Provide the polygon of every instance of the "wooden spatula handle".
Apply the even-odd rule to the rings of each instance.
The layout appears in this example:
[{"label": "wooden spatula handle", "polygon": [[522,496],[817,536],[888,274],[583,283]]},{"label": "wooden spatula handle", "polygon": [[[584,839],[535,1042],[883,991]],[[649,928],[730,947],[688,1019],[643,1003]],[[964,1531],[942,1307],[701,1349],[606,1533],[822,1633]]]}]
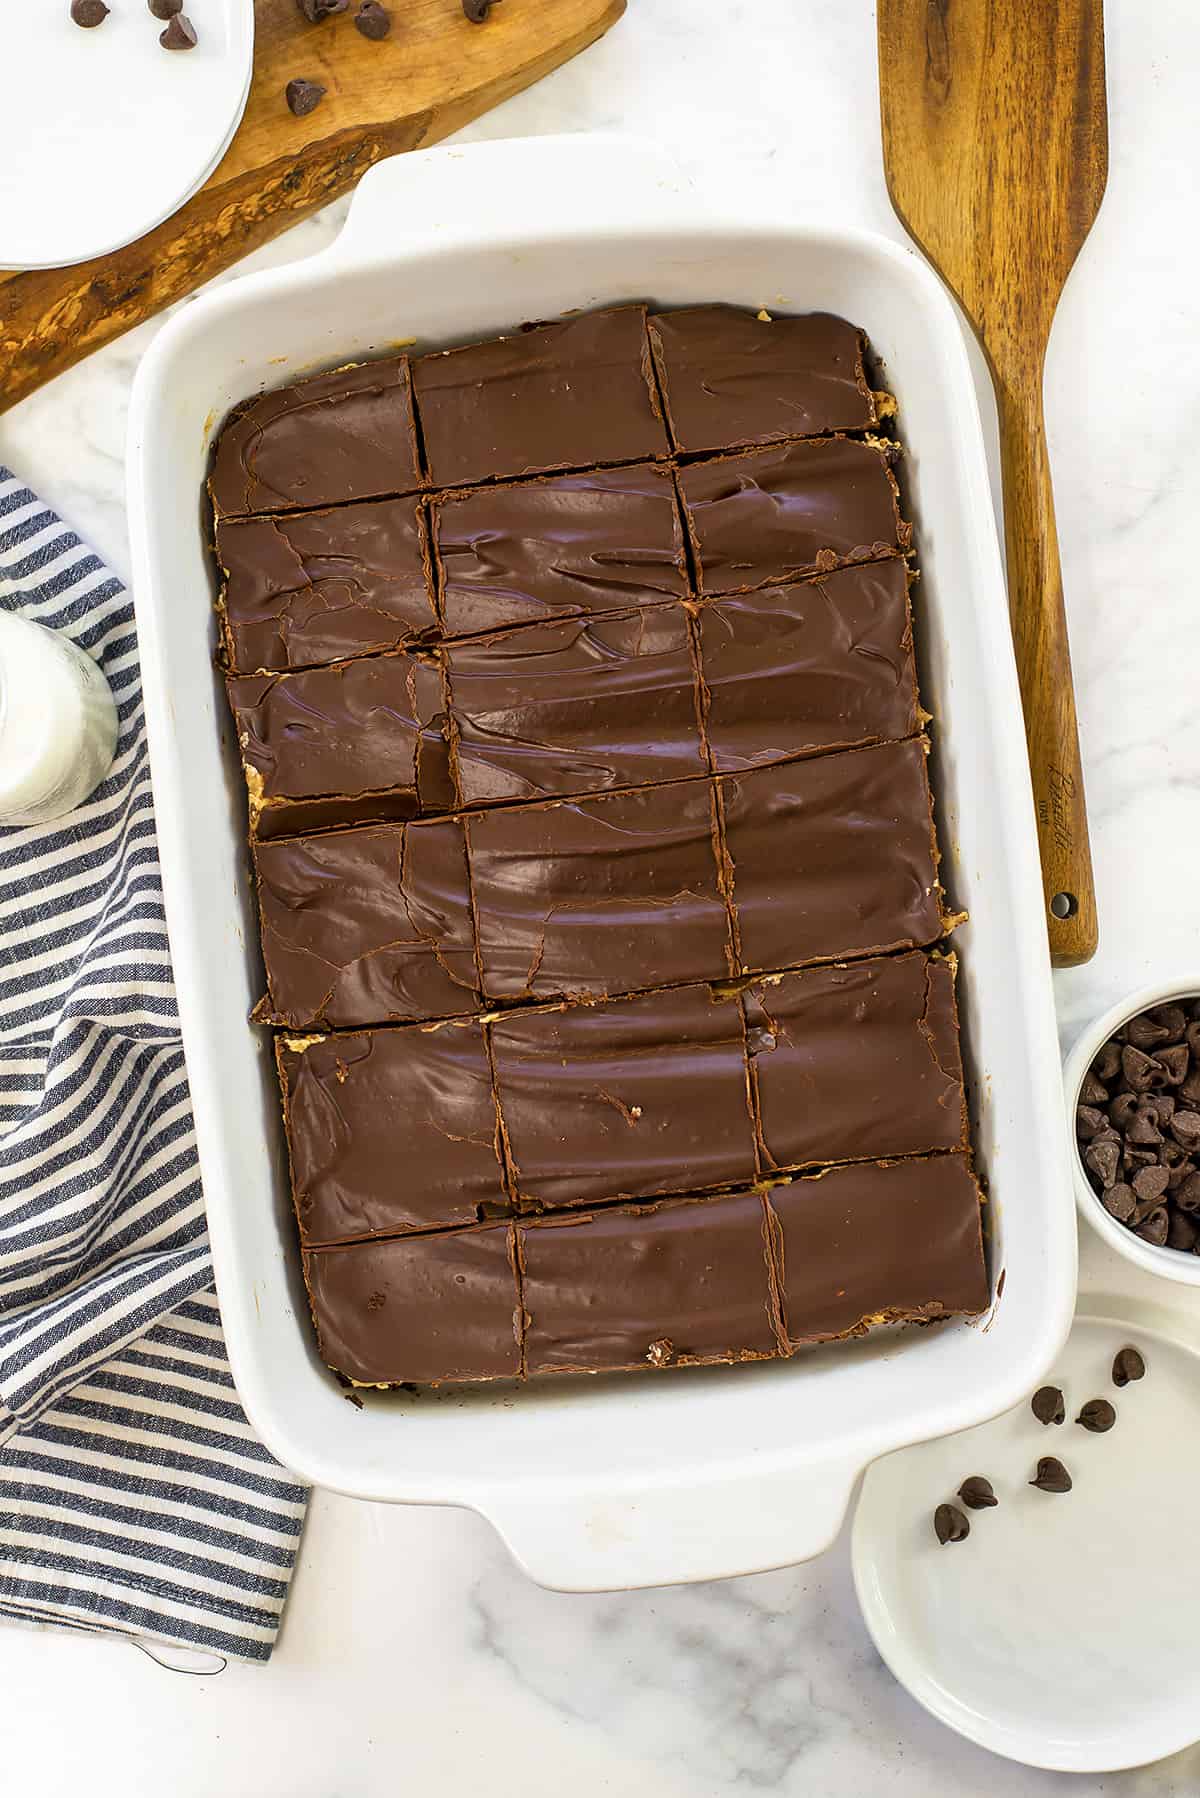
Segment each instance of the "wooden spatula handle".
[{"label": "wooden spatula handle", "polygon": [[1013,380],[997,372],[996,387],[999,412],[1010,608],[1013,639],[1023,703],[1038,828],[1047,925],[1052,960],[1057,967],[1075,965],[1090,959],[1097,946],[1097,917],[1052,488],[1042,409],[1041,359]]}]

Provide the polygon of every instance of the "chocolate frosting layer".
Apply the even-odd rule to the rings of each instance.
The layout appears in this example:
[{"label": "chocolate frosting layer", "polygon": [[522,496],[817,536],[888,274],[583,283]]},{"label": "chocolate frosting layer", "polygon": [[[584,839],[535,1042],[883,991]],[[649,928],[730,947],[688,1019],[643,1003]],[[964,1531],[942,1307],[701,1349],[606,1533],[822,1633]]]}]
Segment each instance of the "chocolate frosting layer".
[{"label": "chocolate frosting layer", "polygon": [[221,599],[225,653],[231,668],[238,671],[287,670],[403,645],[435,630],[437,624],[416,501],[401,499],[264,518],[219,521],[216,528],[216,552],[227,577]]},{"label": "chocolate frosting layer", "polygon": [[911,529],[900,517],[897,491],[886,449],[842,436],[717,458],[680,469],[678,477],[702,595],[749,591],[766,583],[830,570],[839,564],[888,556],[908,547]]},{"label": "chocolate frosting layer", "polygon": [[650,465],[562,476],[444,496],[433,504],[431,516],[445,631],[453,637],[561,615],[597,614],[653,599],[686,596],[688,583],[682,528],[670,473]]},{"label": "chocolate frosting layer", "polygon": [[626,1207],[517,1225],[526,1321],[525,1359],[529,1374],[663,1367],[688,1362],[728,1362],[774,1356],[781,1350],[763,1199],[755,1192],[705,1199],[668,1202],[652,1207]]},{"label": "chocolate frosting layer", "polygon": [[842,1167],[771,1190],[768,1201],[780,1227],[781,1278],[787,1334],[793,1346],[853,1333],[873,1322],[982,1312],[990,1298],[983,1255],[979,1190],[965,1156],[959,1154],[920,1160]]},{"label": "chocolate frosting layer", "polygon": [[666,454],[668,444],[651,368],[644,307],[629,306],[539,325],[494,340],[422,356],[413,366],[414,387],[430,479],[436,486],[463,484],[562,468],[635,460]]},{"label": "chocolate frosting layer", "polygon": [[414,491],[420,487],[408,357],[400,356],[349,367],[262,394],[231,414],[216,440],[208,486],[217,517],[322,506]]},{"label": "chocolate frosting layer", "polygon": [[725,979],[732,970],[726,906],[719,887],[714,793],[708,781],[692,781],[638,792],[481,812],[465,819],[484,989],[490,999],[594,997],[676,982]]},{"label": "chocolate frosting layer", "polygon": [[802,584],[779,585],[700,606],[698,629],[706,705],[705,730],[714,770],[727,771],[809,753],[907,737],[920,727],[908,597],[908,570],[902,558],[848,567]]},{"label": "chocolate frosting layer", "polygon": [[350,823],[444,808],[451,801],[442,680],[434,663],[398,653],[289,674],[231,677],[227,683],[250,794],[252,820],[260,837],[307,829],[311,823]]},{"label": "chocolate frosting layer", "polygon": [[764,1170],[965,1148],[966,1122],[952,960],[909,954],[837,967],[820,967],[755,984],[743,993],[748,1044],[757,1093]]},{"label": "chocolate frosting layer", "polygon": [[455,818],[435,821],[340,831],[255,845],[262,946],[269,988],[270,1021],[296,1028],[322,1028],[450,1017],[481,1009],[462,824]]},{"label": "chocolate frosting layer", "polygon": [[708,768],[700,733],[699,704],[687,615],[681,606],[664,605],[594,618],[565,619],[449,645],[444,651],[454,759],[461,802],[469,805],[601,791],[705,774]]},{"label": "chocolate frosting layer", "polygon": [[746,972],[917,947],[933,942],[943,931],[924,738],[719,776],[741,968]]},{"label": "chocolate frosting layer", "polygon": [[495,1223],[444,1233],[311,1251],[304,1256],[305,1274],[322,1356],[337,1372],[360,1384],[428,1383],[516,1377],[520,1370],[519,1315],[511,1224]]},{"label": "chocolate frosting layer", "polygon": [[843,319],[826,313],[766,319],[729,305],[693,307],[651,317],[648,325],[672,437],[679,451],[694,452],[833,431],[867,429],[877,422],[876,406],[863,369],[864,333]]},{"label": "chocolate frosting layer", "polygon": [[497,1149],[497,1123],[488,1059],[481,1026],[475,1021],[427,1030],[412,1028],[340,1034],[312,1041],[279,1038],[277,1052],[291,1162],[294,1203],[303,1241],[313,1245],[372,1235],[438,1228],[476,1221],[486,1207],[491,1216],[508,1205]]},{"label": "chocolate frosting layer", "polygon": [[748,1181],[754,1178],[754,1135],[748,1097],[743,1028],[737,999],[714,997],[706,987],[692,986],[594,1005],[509,1016],[490,1025],[501,1118],[518,1193],[527,1202],[552,1208],[623,1198],[638,1198]]}]

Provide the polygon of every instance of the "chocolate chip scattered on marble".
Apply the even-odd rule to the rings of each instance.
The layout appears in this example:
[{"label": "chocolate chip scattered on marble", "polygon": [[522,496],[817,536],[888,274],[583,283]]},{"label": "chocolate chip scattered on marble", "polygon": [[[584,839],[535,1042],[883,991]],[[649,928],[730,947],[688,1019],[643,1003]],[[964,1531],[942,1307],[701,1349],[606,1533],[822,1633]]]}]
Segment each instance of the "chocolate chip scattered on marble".
[{"label": "chocolate chip scattered on marble", "polygon": [[1046,1385],[1036,1391],[1031,1400],[1031,1408],[1035,1417],[1043,1425],[1055,1424],[1060,1425],[1065,1422],[1065,1405],[1063,1392],[1057,1387]]},{"label": "chocolate chip scattered on marble", "polygon": [[1107,1399],[1097,1398],[1086,1402],[1076,1418],[1076,1422],[1091,1433],[1105,1433],[1112,1428],[1116,1420],[1115,1408]]},{"label": "chocolate chip scattered on marble", "polygon": [[170,19],[166,27],[159,37],[159,43],[165,49],[171,51],[186,51],[195,48],[198,41],[196,30],[184,12],[177,12]]},{"label": "chocolate chip scattered on marble", "polygon": [[1139,1381],[1144,1377],[1146,1370],[1144,1359],[1139,1350],[1131,1345],[1126,1345],[1119,1350],[1114,1359],[1112,1370],[1112,1382],[1119,1388],[1123,1388],[1132,1381]]},{"label": "chocolate chip scattered on marble", "polygon": [[939,1544],[955,1543],[965,1539],[970,1533],[969,1520],[961,1509],[954,1504],[944,1503],[937,1506],[934,1515],[934,1529]]},{"label": "chocolate chip scattered on marble", "polygon": [[297,78],[288,82],[285,89],[285,98],[289,109],[296,117],[303,117],[310,113],[317,107],[327,91],[323,85],[303,78]]},{"label": "chocolate chip scattered on marble", "polygon": [[1043,1457],[1038,1460],[1036,1476],[1028,1483],[1040,1490],[1051,1493],[1064,1493],[1070,1491],[1073,1483],[1070,1475],[1061,1461],[1054,1457]]},{"label": "chocolate chip scattered on marble", "polygon": [[381,41],[389,35],[392,27],[392,17],[390,12],[376,0],[363,0],[354,15],[353,22],[357,30],[366,38],[373,41]]},{"label": "chocolate chip scattered on marble", "polygon": [[149,12],[156,18],[162,21],[167,21],[181,11],[183,6],[183,0],[147,0]]},{"label": "chocolate chip scattered on marble", "polygon": [[103,0],[71,0],[70,17],[76,25],[86,29],[91,29],[100,25],[108,15],[110,10]]},{"label": "chocolate chip scattered on marble", "polygon": [[993,1507],[998,1504],[991,1482],[985,1476],[969,1476],[958,1489],[958,1496],[969,1509],[978,1510]]}]

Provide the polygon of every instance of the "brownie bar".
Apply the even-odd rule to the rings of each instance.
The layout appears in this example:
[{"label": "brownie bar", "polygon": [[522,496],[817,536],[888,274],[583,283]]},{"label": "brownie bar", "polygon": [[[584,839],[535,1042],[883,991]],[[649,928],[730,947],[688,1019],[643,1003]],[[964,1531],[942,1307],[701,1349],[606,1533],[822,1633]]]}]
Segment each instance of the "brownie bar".
[{"label": "brownie bar", "polygon": [[565,619],[448,645],[444,651],[453,762],[460,803],[470,805],[588,793],[702,775],[708,770],[700,731],[699,702],[687,614],[681,606],[668,604],[594,618]]},{"label": "brownie bar", "polygon": [[916,1160],[842,1167],[770,1189],[769,1206],[777,1222],[785,1325],[791,1346],[859,1333],[873,1323],[933,1318],[982,1311],[990,1300],[981,1236],[981,1195],[965,1155],[953,1154]]},{"label": "brownie bar", "polygon": [[669,471],[645,465],[544,478],[526,483],[443,495],[431,507],[431,537],[436,559],[441,610],[446,633],[454,637],[565,615],[590,615],[629,607],[646,599],[681,598],[688,593],[686,557],[674,486]]},{"label": "brownie bar", "polygon": [[483,989],[490,1000],[562,997],[599,997],[677,982],[725,979],[733,970],[727,910],[720,888],[715,798],[711,782],[700,780],[589,799],[502,808],[468,815],[465,822]]},{"label": "brownie bar", "polygon": [[412,492],[420,486],[408,357],[400,356],[343,368],[302,382],[263,393],[232,413],[216,439],[208,487],[216,518],[315,507]]},{"label": "brownie bar", "polygon": [[268,997],[258,1019],[297,1028],[331,1028],[450,1017],[481,1009],[462,823],[449,819],[345,830],[255,844],[254,852]]},{"label": "brownie bar", "polygon": [[628,306],[538,325],[494,340],[422,356],[413,366],[413,383],[429,475],[436,486],[474,483],[568,467],[583,467],[662,456],[669,448],[651,367],[644,306]]},{"label": "brownie bar", "polygon": [[321,1354],[326,1363],[355,1384],[384,1385],[515,1378],[520,1372],[520,1318],[512,1224],[498,1222],[436,1234],[306,1251],[304,1269]]},{"label": "brownie bar", "polygon": [[781,1329],[764,1202],[757,1193],[746,1192],[713,1198],[670,1201],[652,1207],[634,1206],[517,1224],[525,1320],[524,1361],[529,1374],[612,1371],[769,1358],[786,1351]]},{"label": "brownie bar", "polygon": [[219,604],[225,659],[233,672],[282,671],[403,646],[433,632],[437,624],[417,502],[410,498],[268,517],[217,521],[216,552],[226,577]]},{"label": "brownie bar", "polygon": [[955,960],[916,953],[782,975],[756,983],[743,993],[751,1067],[755,1083],[764,1170],[965,1148],[967,1125],[954,988]]},{"label": "brownie bar", "polygon": [[697,619],[707,744],[714,771],[729,771],[806,754],[905,738],[919,729],[923,717],[918,702],[905,561],[898,558],[848,567],[800,584],[777,585],[701,605]]},{"label": "brownie bar", "polygon": [[509,1210],[498,1152],[497,1121],[488,1057],[481,1025],[475,1020],[426,1030],[415,1027],[339,1034],[322,1038],[279,1038],[276,1049],[291,1163],[293,1198],[303,1243],[312,1246],[356,1238],[444,1228]]},{"label": "brownie bar", "polygon": [[259,838],[297,833],[323,825],[360,823],[452,808],[448,745],[444,736],[444,697],[440,673],[433,663],[402,652],[289,674],[236,676],[226,681],[249,792],[252,828]]},{"label": "brownie bar", "polygon": [[678,480],[702,595],[749,591],[765,584],[829,570],[840,564],[881,558],[908,549],[911,527],[901,518],[888,445],[837,436],[722,457],[681,468]]},{"label": "brownie bar", "polygon": [[674,446],[682,452],[698,452],[829,432],[868,429],[878,422],[875,401],[863,367],[864,335],[844,319],[825,313],[770,318],[723,304],[689,308],[650,317],[650,339]]},{"label": "brownie bar", "polygon": [[740,967],[746,972],[908,949],[933,943],[944,930],[926,763],[928,743],[922,738],[769,766],[718,778]]},{"label": "brownie bar", "polygon": [[742,1020],[737,998],[715,996],[707,987],[690,986],[600,1004],[509,1015],[489,1025],[502,1127],[518,1200],[551,1209],[693,1191],[755,1178],[754,1136]]}]

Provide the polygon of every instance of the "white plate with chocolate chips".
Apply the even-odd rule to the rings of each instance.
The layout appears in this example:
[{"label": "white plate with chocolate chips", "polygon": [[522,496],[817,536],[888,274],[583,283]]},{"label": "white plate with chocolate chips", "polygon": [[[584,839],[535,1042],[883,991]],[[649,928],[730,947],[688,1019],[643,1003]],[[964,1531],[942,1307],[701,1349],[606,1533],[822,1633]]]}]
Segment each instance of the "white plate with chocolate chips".
[{"label": "white plate with chocolate chips", "polygon": [[979,1745],[1027,1765],[1094,1773],[1141,1765],[1185,1748],[1200,1736],[1200,1660],[1195,1651],[1195,1619],[1200,1609],[1200,1560],[1193,1551],[1196,1483],[1200,1462],[1200,1340],[1190,1320],[1148,1300],[1087,1296],[1045,1386],[1009,1412],[979,1427],[884,1457],[867,1470],[853,1529],[854,1578],[864,1618],[885,1663],[926,1710]]},{"label": "white plate with chocolate chips", "polygon": [[0,67],[5,73],[4,103],[0,110],[0,268],[26,269],[69,266],[111,252],[156,227],[197,190],[221,158],[243,115],[252,70],[254,23],[252,0],[33,0],[0,6]]}]

